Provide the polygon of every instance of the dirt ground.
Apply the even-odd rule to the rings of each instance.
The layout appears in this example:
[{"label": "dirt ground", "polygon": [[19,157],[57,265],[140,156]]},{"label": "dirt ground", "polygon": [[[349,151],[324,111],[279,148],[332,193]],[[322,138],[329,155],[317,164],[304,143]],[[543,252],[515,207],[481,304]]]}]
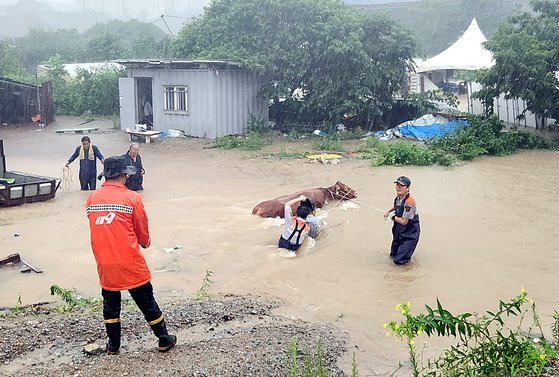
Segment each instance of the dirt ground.
[{"label": "dirt ground", "polygon": [[84,345],[96,344],[104,348],[105,338],[100,307],[79,309],[62,315],[52,308],[37,307],[27,309],[25,314],[1,322],[2,340],[0,344],[0,371],[3,375],[26,376],[195,376],[288,376],[291,366],[290,343],[292,338],[297,339],[299,368],[303,368],[305,354],[316,355],[320,348],[324,354],[324,364],[333,377],[345,375],[336,364],[338,359],[346,350],[345,336],[333,326],[308,323],[273,315],[272,310],[278,306],[278,302],[250,296],[242,297],[228,296],[203,300],[164,304],[163,308],[170,333],[178,335],[178,345],[167,353],[161,353],[156,350],[157,342],[134,304],[126,305],[122,316],[123,334],[121,352],[111,357],[103,352],[95,356],[84,353]]}]

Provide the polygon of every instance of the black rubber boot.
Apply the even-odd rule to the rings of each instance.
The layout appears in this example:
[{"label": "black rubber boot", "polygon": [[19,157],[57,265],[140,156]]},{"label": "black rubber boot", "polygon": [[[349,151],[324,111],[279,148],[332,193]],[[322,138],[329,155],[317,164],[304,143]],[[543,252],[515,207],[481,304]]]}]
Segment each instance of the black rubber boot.
[{"label": "black rubber boot", "polygon": [[177,339],[175,335],[169,335],[166,326],[164,319],[155,324],[150,325],[155,335],[159,338],[158,349],[159,351],[163,352],[167,351],[175,346]]},{"label": "black rubber boot", "polygon": [[107,350],[108,355],[114,355],[118,354],[120,346],[121,330],[121,324],[120,319],[118,322],[110,323],[105,323],[107,335],[108,335]]}]

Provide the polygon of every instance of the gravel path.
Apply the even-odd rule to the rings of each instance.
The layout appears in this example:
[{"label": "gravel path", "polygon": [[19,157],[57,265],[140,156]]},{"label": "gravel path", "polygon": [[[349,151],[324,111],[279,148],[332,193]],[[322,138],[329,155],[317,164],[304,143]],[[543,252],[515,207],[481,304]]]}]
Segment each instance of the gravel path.
[{"label": "gravel path", "polygon": [[299,370],[303,367],[306,352],[316,353],[320,347],[324,353],[324,364],[332,376],[346,376],[337,365],[338,360],[346,350],[346,340],[339,330],[330,325],[306,323],[273,315],[272,310],[280,305],[277,301],[251,296],[226,296],[208,300],[179,302],[162,305],[170,332],[178,336],[177,346],[166,354],[156,351],[157,342],[135,305],[124,305],[122,315],[123,329],[121,353],[115,356],[108,356],[104,352],[94,357],[84,353],[84,345],[94,343],[105,346],[105,335],[100,308],[84,308],[62,315],[52,308],[40,307],[26,309],[24,313],[17,316],[4,318],[0,323],[0,374],[23,376],[242,376],[286,376],[290,374],[291,359],[289,348],[291,338],[296,337],[300,350],[298,354]]}]

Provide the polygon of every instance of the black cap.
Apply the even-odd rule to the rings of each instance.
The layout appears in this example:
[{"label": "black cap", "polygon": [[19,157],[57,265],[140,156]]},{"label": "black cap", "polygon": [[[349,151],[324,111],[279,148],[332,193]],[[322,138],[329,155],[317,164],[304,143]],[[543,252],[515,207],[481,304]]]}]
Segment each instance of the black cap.
[{"label": "black cap", "polygon": [[403,186],[407,186],[408,188],[411,184],[411,180],[407,177],[405,176],[401,176],[397,178],[397,180],[393,183],[397,183]]},{"label": "black cap", "polygon": [[308,198],[306,199],[300,203],[300,206],[304,206],[308,207],[311,211],[311,212],[315,210],[315,206],[313,202]]},{"label": "black cap", "polygon": [[124,156],[114,156],[108,158],[104,160],[104,169],[102,173],[97,177],[99,180],[103,177],[108,178],[113,178],[118,176],[122,174],[127,174],[134,175],[137,171],[136,167],[132,166],[128,166],[126,160]]}]

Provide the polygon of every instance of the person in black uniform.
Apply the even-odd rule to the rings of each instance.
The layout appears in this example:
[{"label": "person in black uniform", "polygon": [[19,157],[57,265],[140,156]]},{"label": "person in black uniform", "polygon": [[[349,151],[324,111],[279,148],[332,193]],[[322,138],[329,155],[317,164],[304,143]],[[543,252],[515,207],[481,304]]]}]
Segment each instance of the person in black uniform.
[{"label": "person in black uniform", "polygon": [[125,158],[127,165],[136,167],[136,173],[132,175],[129,175],[126,181],[125,186],[134,191],[138,191],[143,190],[143,176],[145,172],[144,168],[143,168],[141,156],[139,154],[139,144],[135,143],[131,144],[128,152],[123,155]]},{"label": "person in black uniform", "polygon": [[96,184],[97,171],[96,164],[96,158],[100,160],[103,164],[104,158],[97,146],[91,144],[90,138],[87,135],[81,138],[81,146],[78,146],[72,156],[68,160],[65,166],[68,167],[75,159],[79,157],[80,166],[79,175],[81,190],[96,190]]},{"label": "person in black uniform", "polygon": [[408,177],[400,176],[395,182],[397,195],[394,201],[393,207],[384,214],[386,219],[389,215],[394,222],[392,228],[393,240],[391,246],[390,256],[395,264],[402,265],[409,262],[415,250],[419,240],[420,232],[420,222],[415,199],[410,196],[410,191],[411,181]]}]

